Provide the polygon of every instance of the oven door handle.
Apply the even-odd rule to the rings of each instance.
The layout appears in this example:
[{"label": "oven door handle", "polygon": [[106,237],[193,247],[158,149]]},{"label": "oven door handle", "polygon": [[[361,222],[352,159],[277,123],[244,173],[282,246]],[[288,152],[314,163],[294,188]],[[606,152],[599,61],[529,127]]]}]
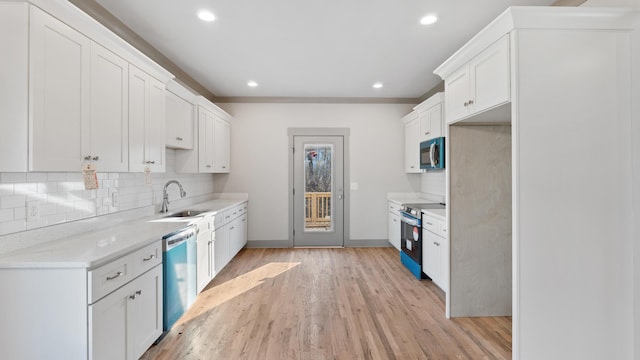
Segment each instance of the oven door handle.
[{"label": "oven door handle", "polygon": [[401,217],[401,222],[405,223],[412,226],[419,226],[419,224],[418,220],[411,218],[403,214],[402,219]]}]

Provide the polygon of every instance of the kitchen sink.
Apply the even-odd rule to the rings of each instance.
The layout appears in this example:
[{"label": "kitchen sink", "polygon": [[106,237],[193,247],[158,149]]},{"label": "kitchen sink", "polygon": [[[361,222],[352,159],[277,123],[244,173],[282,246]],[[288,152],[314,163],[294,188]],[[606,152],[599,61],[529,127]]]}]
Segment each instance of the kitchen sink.
[{"label": "kitchen sink", "polygon": [[183,210],[183,211],[175,213],[165,216],[165,218],[177,218],[194,217],[207,212],[206,210]]}]

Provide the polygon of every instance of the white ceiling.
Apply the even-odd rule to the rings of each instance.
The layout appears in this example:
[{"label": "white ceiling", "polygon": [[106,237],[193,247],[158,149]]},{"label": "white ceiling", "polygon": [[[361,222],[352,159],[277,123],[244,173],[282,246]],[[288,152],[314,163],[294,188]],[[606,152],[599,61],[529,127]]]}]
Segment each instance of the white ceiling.
[{"label": "white ceiling", "polygon": [[[438,84],[441,80],[431,72],[506,8],[513,5],[551,5],[554,0],[259,0],[96,0],[105,8],[218,97],[265,97],[418,98]],[[201,21],[195,16],[199,9],[209,9],[218,18],[209,24]],[[419,18],[428,13],[436,13],[440,19],[434,26],[419,25]],[[251,79],[259,84],[255,89],[246,86]],[[384,84],[383,88],[375,89],[371,86],[378,81]]]}]

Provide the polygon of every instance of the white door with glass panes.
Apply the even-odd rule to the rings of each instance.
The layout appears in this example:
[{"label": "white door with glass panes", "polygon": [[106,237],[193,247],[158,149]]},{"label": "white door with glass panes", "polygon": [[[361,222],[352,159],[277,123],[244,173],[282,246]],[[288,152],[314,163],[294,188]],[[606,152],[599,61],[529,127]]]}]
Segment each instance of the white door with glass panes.
[{"label": "white door with glass panes", "polygon": [[294,246],[344,246],[344,169],[343,165],[344,141],[344,136],[294,136],[293,171],[293,219],[294,225],[293,234]]}]

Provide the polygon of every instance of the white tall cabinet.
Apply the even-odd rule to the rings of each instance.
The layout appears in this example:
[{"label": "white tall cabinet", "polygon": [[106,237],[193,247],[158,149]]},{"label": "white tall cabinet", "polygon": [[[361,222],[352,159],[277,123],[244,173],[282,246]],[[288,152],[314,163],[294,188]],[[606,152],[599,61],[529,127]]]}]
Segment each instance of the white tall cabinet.
[{"label": "white tall cabinet", "polygon": [[[632,72],[638,69],[630,54],[637,54],[639,14],[637,10],[557,7],[513,7],[503,13],[435,71],[445,82],[449,148],[447,200],[450,255],[450,277],[447,294],[447,313],[466,317],[466,310],[489,311],[497,303],[511,311],[513,318],[513,359],[635,359],[639,353],[634,347],[638,326],[634,321],[634,260],[630,252],[637,240],[633,218],[634,160],[640,158],[632,130]],[[464,81],[460,74],[475,71],[475,80]],[[467,83],[472,92],[467,97],[459,84]],[[467,111],[457,111],[460,101],[467,102]]]}]

